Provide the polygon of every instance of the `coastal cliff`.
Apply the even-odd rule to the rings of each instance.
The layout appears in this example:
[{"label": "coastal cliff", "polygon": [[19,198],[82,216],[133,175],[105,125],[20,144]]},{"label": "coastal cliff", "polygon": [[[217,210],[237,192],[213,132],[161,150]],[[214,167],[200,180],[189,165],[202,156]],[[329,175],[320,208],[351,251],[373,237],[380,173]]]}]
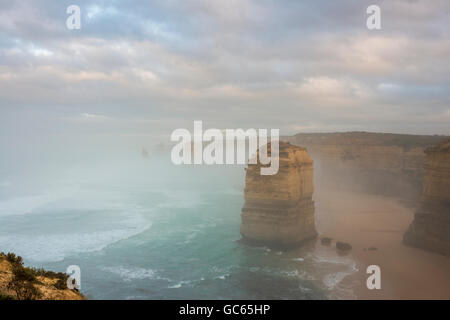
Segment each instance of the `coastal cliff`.
[{"label": "coastal cliff", "polygon": [[57,273],[40,269],[34,269],[23,266],[22,258],[11,253],[5,254],[0,252],[0,300],[85,300],[84,296],[76,290],[71,290],[67,288],[67,275],[62,273]]},{"label": "coastal cliff", "polygon": [[404,243],[408,245],[439,253],[450,256],[450,140],[425,150],[426,158],[424,168],[425,172],[423,181],[422,194],[420,200],[420,206],[416,213],[413,221],[404,236]]},{"label": "coastal cliff", "polygon": [[380,194],[393,195],[413,199],[419,196],[424,173],[423,166],[425,159],[425,149],[442,142],[449,138],[444,136],[435,136],[377,133],[358,132],[347,132],[343,133],[306,133],[282,138],[292,143],[306,148],[314,161],[316,169],[316,183],[322,186]]},{"label": "coastal cliff", "polygon": [[[282,247],[289,247],[299,245],[309,239],[314,238],[317,234],[315,230],[313,192],[313,162],[305,149],[280,141],[279,148],[279,172],[274,175],[260,175],[261,164],[250,164],[246,172],[245,203],[242,209],[242,216],[241,233],[245,240],[253,242]],[[267,147],[270,152],[270,144]]]}]

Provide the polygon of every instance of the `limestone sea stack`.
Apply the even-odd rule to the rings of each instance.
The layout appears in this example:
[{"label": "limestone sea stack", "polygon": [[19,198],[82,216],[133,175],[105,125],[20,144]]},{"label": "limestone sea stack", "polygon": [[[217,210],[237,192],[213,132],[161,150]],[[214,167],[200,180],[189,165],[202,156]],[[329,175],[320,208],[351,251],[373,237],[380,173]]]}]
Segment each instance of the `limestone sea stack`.
[{"label": "limestone sea stack", "polygon": [[404,243],[408,245],[439,253],[450,256],[450,140],[425,150],[426,156],[424,168],[424,176],[419,210],[416,212],[414,220],[407,231],[404,236]]},{"label": "limestone sea stack", "polygon": [[[285,142],[279,141],[279,171],[274,175],[260,175],[261,164],[249,164],[246,172],[245,203],[242,209],[241,233],[244,239],[250,242],[286,248],[300,245],[317,235],[314,218],[314,203],[312,199],[313,191],[313,162],[305,149]],[[267,146],[269,153],[271,148],[270,142]]]}]

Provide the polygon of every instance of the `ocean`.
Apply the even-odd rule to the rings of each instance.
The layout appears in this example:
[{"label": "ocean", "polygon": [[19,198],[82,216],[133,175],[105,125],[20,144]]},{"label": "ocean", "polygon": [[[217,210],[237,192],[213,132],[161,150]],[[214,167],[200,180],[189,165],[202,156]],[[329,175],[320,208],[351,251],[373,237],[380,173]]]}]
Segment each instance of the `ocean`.
[{"label": "ocean", "polygon": [[253,247],[242,243],[239,229],[245,179],[244,166],[174,166],[163,154],[145,159],[139,157],[103,163],[53,167],[50,173],[29,172],[9,170],[0,180],[0,251],[13,252],[23,257],[26,265],[64,272],[69,265],[78,265],[81,270],[81,292],[91,299],[348,299],[355,298],[351,288],[344,286],[341,282],[346,276],[357,271],[355,262],[351,256],[340,256],[331,248],[314,241],[301,248],[288,251],[273,250],[267,247]]}]

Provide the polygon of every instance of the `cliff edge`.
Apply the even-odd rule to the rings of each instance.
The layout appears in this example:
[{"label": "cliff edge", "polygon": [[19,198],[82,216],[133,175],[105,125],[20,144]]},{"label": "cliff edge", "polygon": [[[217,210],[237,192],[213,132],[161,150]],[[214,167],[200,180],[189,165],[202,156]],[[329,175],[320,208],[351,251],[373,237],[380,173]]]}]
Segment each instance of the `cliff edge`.
[{"label": "cliff edge", "polygon": [[424,172],[425,150],[429,147],[439,144],[449,139],[449,136],[434,136],[361,132],[344,132],[340,133],[300,133],[283,139],[293,144],[307,148],[308,152],[314,161],[317,170],[315,183],[320,186],[354,191],[388,195],[394,195],[413,200],[419,198]]},{"label": "cliff edge", "polygon": [[[306,149],[279,141],[279,172],[274,175],[260,175],[261,164],[250,164],[246,172],[245,203],[242,209],[241,220],[241,233],[244,239],[251,242],[283,247],[290,247],[299,245],[316,236],[314,216],[314,203],[312,199],[313,189],[313,163],[306,150]],[[271,147],[269,143],[267,147],[269,151]]]},{"label": "cliff edge", "polygon": [[0,300],[85,300],[84,296],[76,290],[71,290],[67,288],[67,275],[62,273],[57,273],[40,269],[34,269],[23,266],[22,258],[11,253],[5,254],[0,252]]}]

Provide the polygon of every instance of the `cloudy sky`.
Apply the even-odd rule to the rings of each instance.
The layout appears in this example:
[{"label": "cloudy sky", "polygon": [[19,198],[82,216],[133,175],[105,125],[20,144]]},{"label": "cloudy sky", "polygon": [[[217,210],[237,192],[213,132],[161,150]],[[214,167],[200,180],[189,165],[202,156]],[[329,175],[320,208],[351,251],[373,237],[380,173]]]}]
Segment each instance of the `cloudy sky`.
[{"label": "cloudy sky", "polygon": [[[0,133],[2,141],[32,140],[50,141],[72,137],[99,137],[166,141],[173,130],[180,127],[192,128],[194,120],[204,120],[204,127],[227,128],[280,128],[283,135],[301,132],[360,131],[430,134],[450,134],[450,0],[320,1],[231,0],[223,1],[201,0],[108,1],[60,0],[20,1],[0,0]],[[382,29],[369,31],[366,27],[366,8],[371,4],[380,5]],[[81,9],[81,30],[66,29],[66,7],[76,3]]]}]

